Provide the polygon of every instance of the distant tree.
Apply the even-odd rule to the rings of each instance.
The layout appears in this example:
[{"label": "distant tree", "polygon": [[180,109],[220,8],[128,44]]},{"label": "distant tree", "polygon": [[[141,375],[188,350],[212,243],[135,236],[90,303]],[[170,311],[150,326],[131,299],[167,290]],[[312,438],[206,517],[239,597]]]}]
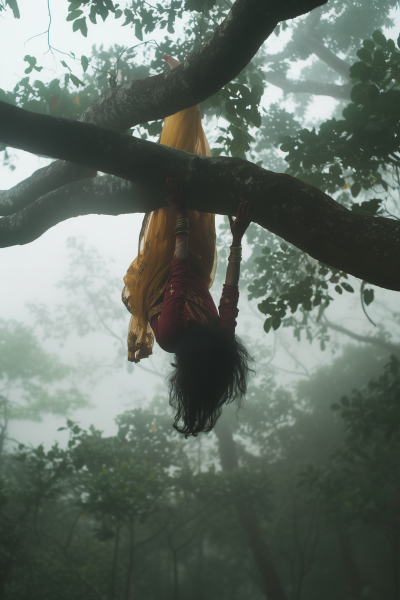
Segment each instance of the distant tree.
[{"label": "distant tree", "polygon": [[[302,485],[307,484],[313,496],[318,497],[323,501],[325,514],[328,520],[342,529],[352,523],[360,523],[383,533],[377,539],[388,558],[388,567],[384,587],[384,597],[392,597],[397,600],[400,596],[400,471],[399,455],[400,449],[400,361],[392,355],[382,374],[378,378],[370,380],[367,386],[360,390],[353,389],[350,396],[342,396],[340,403],[333,403],[331,409],[339,415],[344,425],[344,440],[332,454],[328,463],[322,466],[309,465],[302,475]],[[377,570],[375,566],[367,579],[370,583],[365,588],[363,597],[378,597],[378,591],[371,581]],[[382,538],[389,545],[389,553],[382,542]]]},{"label": "distant tree", "polygon": [[81,377],[77,369],[60,361],[56,355],[46,352],[40,344],[32,329],[19,322],[0,320],[0,457],[8,434],[8,425],[11,420],[24,420],[41,421],[44,415],[49,414],[60,416],[70,415],[74,411],[81,408],[87,408],[91,406],[88,396],[78,387],[76,379],[81,383]]}]

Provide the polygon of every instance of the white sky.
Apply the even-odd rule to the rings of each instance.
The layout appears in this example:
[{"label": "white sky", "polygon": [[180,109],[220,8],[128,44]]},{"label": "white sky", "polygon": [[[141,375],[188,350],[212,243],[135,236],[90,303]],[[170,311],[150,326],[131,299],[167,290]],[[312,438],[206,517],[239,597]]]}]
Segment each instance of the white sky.
[{"label": "white sky", "polygon": [[[65,244],[68,237],[82,235],[104,255],[115,259],[115,275],[122,280],[127,268],[136,255],[137,241],[142,215],[125,215],[117,217],[92,215],[68,220],[47,231],[41,238],[26,246],[1,249],[0,266],[1,296],[0,318],[28,322],[29,316],[24,303],[37,300],[51,306],[63,298],[54,287],[66,270],[68,252]],[[35,56],[43,70],[37,77],[43,80],[50,80],[63,75],[66,71],[60,64],[62,56],[56,54],[56,62],[47,50],[46,35],[28,39],[46,30],[48,21],[47,0],[18,0],[22,19],[14,20],[8,10],[5,18],[0,19],[0,89],[9,90],[20,80],[27,65],[23,60],[26,54]],[[50,38],[52,45],[65,52],[73,51],[77,56],[90,55],[92,45],[104,44],[105,49],[115,43],[129,47],[137,43],[130,27],[121,27],[124,18],[116,21],[112,16],[95,26],[89,24],[88,39],[72,31],[72,24],[65,22],[68,5],[66,1],[50,0],[52,19]],[[140,397],[144,392],[149,398],[159,381],[153,376],[137,370],[134,378],[127,378],[126,373],[117,372],[114,378],[103,385],[95,398],[97,406],[95,411],[86,411],[78,416],[83,425],[93,424],[109,433],[114,432],[113,418],[127,408],[125,401],[116,397],[118,386],[126,389],[130,386]],[[17,150],[17,169],[13,172],[0,166],[0,189],[8,189],[50,161]],[[43,439],[52,440],[56,437],[56,429],[64,422],[47,417],[43,424],[17,423],[12,426],[12,435],[25,442],[40,443]],[[316,98],[309,112],[314,117],[327,118],[335,103],[331,98]],[[257,338],[260,334],[260,322],[253,316],[242,313],[238,328],[239,336],[257,327]],[[362,320],[357,297],[351,302],[343,296],[335,305],[335,312],[345,318],[343,311],[357,305],[356,318]],[[316,347],[302,344],[302,359],[317,363],[322,359]],[[288,30],[279,38],[273,35],[266,42],[269,51],[278,52],[290,34]],[[82,340],[80,351],[95,355],[111,355],[104,344],[94,348],[88,347],[87,340]],[[269,86],[263,101],[265,107],[283,97],[279,89]],[[155,348],[154,364],[165,368],[163,353]],[[158,41],[164,38],[165,29],[144,37],[145,40],[154,38]],[[70,359],[77,347],[62,350],[50,345]],[[267,339],[263,337],[267,347],[272,347],[274,340],[271,334]],[[213,139],[212,129],[205,127],[209,140]],[[82,73],[78,64],[73,71],[78,76]],[[116,290],[116,301],[120,302],[120,290]],[[330,360],[326,352],[323,360]],[[140,65],[140,51],[137,59]],[[32,73],[31,81],[36,78]]]}]

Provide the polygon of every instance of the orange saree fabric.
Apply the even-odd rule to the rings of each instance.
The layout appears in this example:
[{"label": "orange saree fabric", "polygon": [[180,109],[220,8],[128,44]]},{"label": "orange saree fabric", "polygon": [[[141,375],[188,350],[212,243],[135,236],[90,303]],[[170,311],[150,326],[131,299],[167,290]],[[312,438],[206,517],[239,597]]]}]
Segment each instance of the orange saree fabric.
[{"label": "orange saree fabric", "polygon": [[[162,303],[161,299],[171,274],[171,265],[175,248],[174,230],[176,215],[172,208],[167,207],[145,214],[139,238],[138,255],[131,264],[124,278],[125,286],[122,293],[122,300],[131,314],[128,335],[128,360],[136,363],[152,354],[154,336],[150,326],[150,318],[161,312]],[[214,280],[217,264],[215,225],[215,214],[187,211],[190,226],[189,243],[189,260],[200,272],[209,290]],[[196,105],[166,118],[164,124],[160,140],[161,144],[203,156],[211,156],[209,145],[201,123],[200,107]]]}]

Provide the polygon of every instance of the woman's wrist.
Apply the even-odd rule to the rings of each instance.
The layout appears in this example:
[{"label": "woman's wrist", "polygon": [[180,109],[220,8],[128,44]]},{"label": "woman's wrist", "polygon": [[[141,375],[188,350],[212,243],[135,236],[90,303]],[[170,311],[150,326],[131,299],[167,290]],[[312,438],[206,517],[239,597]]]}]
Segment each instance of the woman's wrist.
[{"label": "woman's wrist", "polygon": [[232,240],[232,246],[235,247],[241,246],[242,242],[242,238],[234,236]]}]

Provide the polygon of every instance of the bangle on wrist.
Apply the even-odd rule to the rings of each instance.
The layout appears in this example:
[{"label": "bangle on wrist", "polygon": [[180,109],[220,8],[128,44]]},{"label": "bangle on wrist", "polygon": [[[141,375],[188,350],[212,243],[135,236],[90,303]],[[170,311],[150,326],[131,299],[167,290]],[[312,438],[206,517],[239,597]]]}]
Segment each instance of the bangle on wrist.
[{"label": "bangle on wrist", "polygon": [[177,235],[182,233],[189,234],[189,220],[186,218],[181,218],[176,220],[176,223],[174,229],[174,234]]},{"label": "bangle on wrist", "polygon": [[237,263],[242,261],[242,247],[241,245],[239,246],[231,246],[230,249],[230,254],[228,258],[228,262]]}]

